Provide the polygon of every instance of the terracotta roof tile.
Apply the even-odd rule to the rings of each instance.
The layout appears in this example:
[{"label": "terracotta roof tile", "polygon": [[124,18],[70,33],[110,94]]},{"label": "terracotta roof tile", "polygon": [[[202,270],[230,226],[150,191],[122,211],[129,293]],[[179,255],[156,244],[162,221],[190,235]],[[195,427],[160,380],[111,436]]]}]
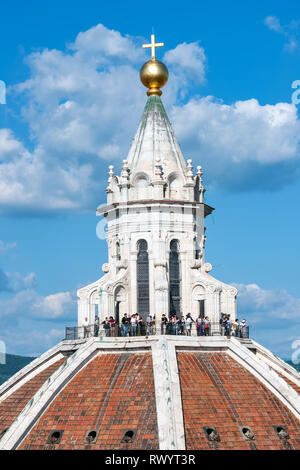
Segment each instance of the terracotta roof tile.
[{"label": "terracotta roof tile", "polygon": [[5,400],[0,403],[0,433],[9,427],[26,405],[29,401],[44,383],[60,366],[65,360],[65,358],[61,358],[28,381],[5,399]]},{"label": "terracotta roof tile", "polygon": [[[300,427],[297,419],[264,385],[242,366],[225,353],[195,353],[181,352],[177,354],[180,377],[185,430],[186,434],[186,445],[188,450],[203,449],[284,449],[288,448],[300,449]],[[220,437],[220,441],[209,441],[205,436],[204,426],[209,427],[215,427]],[[290,436],[290,439],[279,439],[273,426],[284,425]],[[245,440],[241,432],[241,427],[249,427],[256,437],[253,441]]]},{"label": "terracotta roof tile", "polygon": [[[23,449],[85,449],[89,448],[98,449],[159,449],[152,361],[151,353],[123,353],[121,354],[102,354],[96,357],[82,370],[75,377],[60,393],[42,416],[37,424],[31,431],[19,448]],[[62,430],[63,434],[59,444],[47,444],[48,437],[53,430]],[[96,430],[98,434],[95,443],[89,444],[84,441],[89,430]],[[136,433],[132,443],[121,443],[126,430],[132,430]]]}]

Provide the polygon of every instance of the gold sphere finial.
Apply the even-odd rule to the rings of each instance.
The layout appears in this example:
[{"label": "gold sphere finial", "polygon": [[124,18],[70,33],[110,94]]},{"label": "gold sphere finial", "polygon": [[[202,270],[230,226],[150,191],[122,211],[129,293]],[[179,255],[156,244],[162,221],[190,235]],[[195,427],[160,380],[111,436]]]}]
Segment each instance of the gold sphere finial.
[{"label": "gold sphere finial", "polygon": [[143,84],[148,88],[147,95],[161,95],[162,91],[160,90],[166,83],[168,79],[168,70],[166,66],[161,62],[156,59],[155,54],[155,48],[164,46],[164,43],[155,43],[155,36],[153,33],[151,36],[151,43],[143,45],[143,48],[151,48],[151,60],[147,61],[142,67],[140,73],[140,77]]}]

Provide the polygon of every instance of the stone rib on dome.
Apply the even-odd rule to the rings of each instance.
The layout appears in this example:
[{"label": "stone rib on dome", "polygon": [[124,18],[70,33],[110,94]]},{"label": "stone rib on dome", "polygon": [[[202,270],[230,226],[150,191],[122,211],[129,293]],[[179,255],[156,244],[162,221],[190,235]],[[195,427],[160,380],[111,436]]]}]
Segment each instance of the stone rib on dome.
[{"label": "stone rib on dome", "polygon": [[143,114],[127,158],[131,175],[134,175],[140,171],[147,172],[150,177],[154,177],[155,163],[158,157],[161,161],[162,166],[166,176],[172,172],[177,170],[185,180],[186,166],[185,161],[160,97],[155,95],[148,98]]},{"label": "stone rib on dome", "polygon": [[28,402],[50,376],[61,366],[65,359],[66,358],[58,358],[53,364],[48,363],[46,368],[42,370],[37,370],[33,377],[23,383],[15,390],[13,389],[10,394],[1,401],[1,393],[0,396],[0,434],[11,425]]}]

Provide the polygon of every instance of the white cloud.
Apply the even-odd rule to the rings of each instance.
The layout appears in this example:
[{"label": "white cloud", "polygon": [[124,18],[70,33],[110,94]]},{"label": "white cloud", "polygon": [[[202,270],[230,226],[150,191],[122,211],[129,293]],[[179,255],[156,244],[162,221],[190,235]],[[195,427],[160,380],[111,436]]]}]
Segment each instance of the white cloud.
[{"label": "white cloud", "polygon": [[[138,71],[142,63],[149,56],[141,49],[142,40],[125,36],[102,25],[98,25],[82,33],[62,51],[45,49],[27,56],[29,79],[9,90],[10,96],[15,95],[22,103],[22,116],[30,131],[30,146],[23,143],[8,129],[0,129],[0,211],[30,213],[93,210],[104,197],[107,166],[112,162],[119,165],[127,153],[145,103],[145,89],[139,82]],[[165,54],[172,79],[164,91],[164,102],[170,114],[186,158],[194,157],[194,163],[201,163],[206,171],[206,182],[231,189],[266,188],[277,188],[296,178],[299,159],[299,125],[295,105],[284,103],[262,106],[254,99],[228,105],[211,97],[190,99],[184,104],[176,104],[176,97],[186,96],[191,82],[203,82],[206,70],[206,56],[203,48],[197,41],[189,44],[183,43]],[[182,79],[182,72],[187,79]]]},{"label": "white cloud", "polygon": [[291,295],[284,289],[267,290],[262,288],[255,284],[235,284],[235,285],[239,291],[238,299],[239,305],[242,311],[247,311],[251,316],[252,320],[256,323],[264,323],[272,319],[276,322],[282,323],[281,320],[288,320],[298,322],[300,325],[300,298],[296,298]]},{"label": "white cloud", "polygon": [[[297,117],[297,109],[293,104],[285,103],[278,103],[274,105],[260,105],[257,100],[238,101],[230,106],[212,97],[191,99],[187,104],[180,106],[174,106],[171,113],[171,117],[175,127],[175,131],[187,155],[197,161],[201,161],[210,183],[225,188],[251,189],[273,187],[292,180],[297,174],[294,169],[298,167],[299,161],[300,123]],[[276,167],[279,173],[272,176],[272,166]],[[267,181],[263,177],[265,173],[270,173]]]},{"label": "white cloud", "polygon": [[16,247],[16,243],[15,242],[13,243],[6,243],[1,240],[0,241],[0,255],[5,253],[7,251],[11,249]]},{"label": "white cloud", "polygon": [[59,320],[64,321],[72,319],[76,320],[76,301],[75,294],[68,292],[61,292],[43,297],[37,293],[33,288],[24,288],[13,297],[0,300],[0,318],[10,320],[12,317],[17,318],[28,318],[42,320]]},{"label": "white cloud", "polygon": [[197,83],[201,83],[205,81],[205,76],[207,59],[205,53],[204,48],[199,45],[199,42],[193,42],[188,44],[186,43],[179,44],[175,49],[166,52],[164,56],[164,60],[168,65],[173,67],[173,72],[180,76],[177,79],[184,80],[187,78],[191,78]]},{"label": "white cloud", "polygon": [[[6,297],[0,299],[0,322],[1,326],[0,339],[5,342],[7,352],[24,355],[39,355],[46,350],[56,344],[64,338],[64,332],[65,326],[76,324],[76,318],[77,304],[75,292],[60,292],[44,296],[41,295],[33,288],[36,282],[35,273],[31,273],[27,276],[23,278],[17,274],[7,276],[8,285]],[[13,286],[16,293],[12,294]],[[1,282],[1,269],[0,271],[0,284]]]},{"label": "white cloud", "polygon": [[33,288],[36,284],[36,277],[35,273],[30,273],[25,277],[21,275],[21,274],[17,272],[12,274],[4,271],[0,267],[0,292],[18,292],[24,289]]},{"label": "white cloud", "polygon": [[99,24],[84,32],[79,33],[74,43],[70,45],[70,49],[74,50],[81,59],[91,61],[92,58],[94,63],[98,65],[105,63],[111,62],[111,58],[119,58],[123,63],[136,62],[142,59],[144,56],[140,47],[136,43],[136,39],[129,36],[123,36],[117,31],[108,29],[103,24]]},{"label": "white cloud", "polygon": [[272,30],[279,33],[283,33],[283,29],[278,18],[274,16],[270,15],[265,18],[264,22],[267,27]]},{"label": "white cloud", "polygon": [[35,273],[31,272],[27,276],[23,276],[19,273],[17,272],[12,274],[10,273],[6,273],[9,289],[11,291],[18,292],[22,290],[27,289],[34,287],[35,287],[37,282]]},{"label": "white cloud", "polygon": [[25,150],[15,139],[15,146],[20,151],[12,152],[6,152],[0,148],[0,156],[2,152],[3,161],[0,165],[0,212],[36,212],[58,210],[72,210],[85,207],[88,196],[87,187],[91,191],[95,190],[95,182],[90,181],[90,176],[92,173],[92,167],[88,162],[81,165],[74,163],[72,164],[68,161],[60,163],[53,158],[53,162],[47,162],[45,151],[42,147],[37,147],[32,154]]},{"label": "white cloud", "polygon": [[281,35],[287,39],[285,43],[284,48],[289,51],[293,51],[299,47],[300,20],[293,20],[289,23],[285,25],[281,25],[279,18],[274,16],[270,15],[264,19],[264,23],[270,30],[275,32]]},{"label": "white cloud", "polygon": [[39,324],[30,328],[22,327],[24,328],[16,328],[12,326],[9,327],[4,330],[2,328],[0,338],[5,341],[6,349],[7,353],[18,354],[25,356],[30,356],[32,357],[39,356],[44,352],[52,347],[64,338],[64,327],[47,328],[43,331]]},{"label": "white cloud", "polygon": [[238,289],[239,293],[237,298],[238,306],[238,314],[239,318],[247,318],[250,328],[250,335],[259,342],[263,344],[273,352],[288,360],[292,353],[292,342],[296,339],[300,339],[300,298],[294,297],[284,289],[266,290],[255,284],[232,284]]},{"label": "white cloud", "polygon": [[0,268],[0,292],[2,292],[9,291],[9,282],[7,274]]},{"label": "white cloud", "polygon": [[40,315],[38,317],[50,319],[67,318],[70,317],[76,319],[74,312],[76,308],[76,301],[73,294],[69,292],[60,292],[55,294],[49,295],[45,297],[36,299],[32,307],[34,314]]},{"label": "white cloud", "polygon": [[9,156],[12,157],[17,154],[24,152],[24,149],[22,144],[14,138],[12,132],[8,129],[3,128],[1,129],[0,130],[0,163],[8,158]]}]

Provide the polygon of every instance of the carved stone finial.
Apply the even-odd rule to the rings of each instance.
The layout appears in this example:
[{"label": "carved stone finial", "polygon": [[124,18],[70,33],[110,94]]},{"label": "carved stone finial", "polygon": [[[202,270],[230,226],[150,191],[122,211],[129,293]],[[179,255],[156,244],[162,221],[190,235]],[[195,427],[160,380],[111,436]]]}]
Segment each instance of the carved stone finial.
[{"label": "carved stone finial", "polygon": [[109,174],[108,172],[109,176],[108,181],[109,182],[111,181],[113,176],[114,176],[114,167],[113,165],[109,165]]},{"label": "carved stone finial", "polygon": [[187,161],[187,171],[186,176],[187,174],[188,183],[193,183],[193,173],[192,169],[193,171],[192,161],[193,160],[189,159]]},{"label": "carved stone finial", "polygon": [[203,176],[202,168],[201,166],[197,166],[197,175],[199,178],[199,202],[204,203],[204,194],[206,190],[205,189],[203,185],[202,174]]},{"label": "carved stone finial", "polygon": [[198,165],[200,166],[197,166],[197,177],[198,175],[200,179],[202,182],[202,177],[203,173],[202,170],[202,166]]},{"label": "carved stone finial", "polygon": [[125,160],[123,160],[123,164],[122,168],[121,175],[122,182],[127,182],[128,178],[129,180],[128,167],[128,162],[125,158]]}]

